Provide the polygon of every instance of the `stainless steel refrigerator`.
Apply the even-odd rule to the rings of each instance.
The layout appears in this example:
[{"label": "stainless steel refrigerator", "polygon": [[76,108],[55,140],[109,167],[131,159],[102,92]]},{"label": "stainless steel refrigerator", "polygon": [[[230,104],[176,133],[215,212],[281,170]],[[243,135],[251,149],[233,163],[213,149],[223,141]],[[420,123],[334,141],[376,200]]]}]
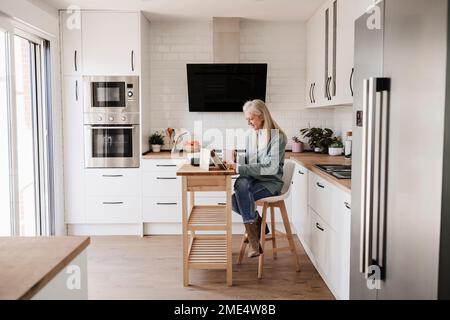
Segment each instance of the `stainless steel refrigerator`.
[{"label": "stainless steel refrigerator", "polygon": [[436,299],[448,296],[449,251],[449,222],[448,215],[449,181],[448,177],[450,157],[443,156],[449,153],[449,139],[444,139],[445,134],[449,135],[450,120],[445,121],[448,89],[448,0],[385,0],[378,3],[355,22],[354,131],[352,186],[352,220],[350,294],[350,299]]}]

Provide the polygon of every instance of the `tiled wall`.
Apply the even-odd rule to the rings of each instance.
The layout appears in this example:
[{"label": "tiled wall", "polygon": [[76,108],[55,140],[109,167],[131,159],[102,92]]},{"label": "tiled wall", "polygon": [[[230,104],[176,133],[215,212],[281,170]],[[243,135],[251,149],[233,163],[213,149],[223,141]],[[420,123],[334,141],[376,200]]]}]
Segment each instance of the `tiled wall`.
[{"label": "tiled wall", "polygon": [[[226,128],[248,128],[242,113],[188,113],[187,96],[186,63],[209,63],[213,61],[212,22],[151,22],[151,101],[148,114],[152,131],[164,129],[168,127],[193,130],[195,120],[203,120],[203,129],[216,128],[224,132]],[[240,63],[268,63],[267,104],[275,119],[290,137],[298,134],[300,129],[309,125],[334,128],[336,119],[342,132],[348,124],[344,119],[348,113],[334,110],[305,110],[306,46],[305,24],[300,22],[256,22],[242,19],[240,25],[241,46]]]}]

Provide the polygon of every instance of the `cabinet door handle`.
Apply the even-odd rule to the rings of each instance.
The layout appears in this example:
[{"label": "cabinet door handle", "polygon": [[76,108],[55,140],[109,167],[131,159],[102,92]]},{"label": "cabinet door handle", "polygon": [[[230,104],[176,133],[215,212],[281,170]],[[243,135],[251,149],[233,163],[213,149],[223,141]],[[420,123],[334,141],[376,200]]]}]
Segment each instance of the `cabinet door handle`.
[{"label": "cabinet door handle", "polygon": [[325,189],[325,186],[321,184],[318,182],[317,181],[316,185],[321,188],[324,189]]},{"label": "cabinet door handle", "polygon": [[324,231],[324,230],[320,225],[319,223],[316,223],[316,228],[320,230],[320,231]]},{"label": "cabinet door handle", "polygon": [[297,172],[301,175],[302,175],[306,174],[300,170]]},{"label": "cabinet door handle", "polygon": [[217,202],[217,205],[224,206],[226,206],[226,203],[219,202],[218,204]]},{"label": "cabinet door handle", "polygon": [[131,53],[131,65],[133,73],[135,71],[134,62],[134,50],[132,50]]},{"label": "cabinet door handle", "polygon": [[122,202],[103,202],[104,205],[121,205],[124,203]]},{"label": "cabinet door handle", "polygon": [[77,50],[75,50],[74,53],[74,67],[76,73],[78,71],[77,60]]},{"label": "cabinet door handle", "polygon": [[76,80],[75,83],[75,98],[77,102],[79,100],[78,89],[78,80]]},{"label": "cabinet door handle", "polygon": [[316,103],[315,98],[315,89],[316,83],[313,83],[312,92],[312,100],[313,102],[311,103]]},{"label": "cabinet door handle", "polygon": [[155,179],[160,180],[175,180],[178,178],[174,177],[158,177]]},{"label": "cabinet door handle", "polygon": [[309,93],[310,103],[313,103],[312,96],[312,89],[313,85],[311,82],[310,87]]},{"label": "cabinet door handle", "polygon": [[351,207],[349,203],[348,202],[344,202],[345,207],[350,210],[351,210]]},{"label": "cabinet door handle", "polygon": [[332,80],[332,77],[329,77],[327,83],[327,90],[328,100],[332,100],[330,88],[330,84]]},{"label": "cabinet door handle", "polygon": [[166,206],[167,205],[168,206],[177,205],[177,203],[157,203],[157,205],[162,206]]},{"label": "cabinet door handle", "polygon": [[123,175],[101,175],[104,177],[109,177],[114,178],[119,177],[123,177]]},{"label": "cabinet door handle", "polygon": [[178,165],[156,165],[156,167],[175,167]]},{"label": "cabinet door handle", "polygon": [[353,85],[354,67],[353,69],[352,67],[352,71],[350,77],[350,88],[352,98],[354,96]]}]

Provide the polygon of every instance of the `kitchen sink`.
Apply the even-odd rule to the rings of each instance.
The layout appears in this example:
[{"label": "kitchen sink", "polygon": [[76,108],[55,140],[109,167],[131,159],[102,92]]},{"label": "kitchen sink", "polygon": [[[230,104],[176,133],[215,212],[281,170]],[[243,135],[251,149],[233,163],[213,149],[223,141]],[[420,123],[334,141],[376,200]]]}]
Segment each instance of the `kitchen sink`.
[{"label": "kitchen sink", "polygon": [[325,165],[314,165],[323,171],[333,176],[338,179],[351,179],[351,165],[340,165],[329,164]]}]

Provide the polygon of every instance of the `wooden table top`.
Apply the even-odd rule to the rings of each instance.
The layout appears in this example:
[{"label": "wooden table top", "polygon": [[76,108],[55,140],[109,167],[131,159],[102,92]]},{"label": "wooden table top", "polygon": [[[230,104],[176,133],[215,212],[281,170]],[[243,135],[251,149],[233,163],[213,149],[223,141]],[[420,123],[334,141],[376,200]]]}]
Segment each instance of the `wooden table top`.
[{"label": "wooden table top", "polygon": [[6,299],[10,300],[23,299],[30,299],[49,282],[89,245],[90,241],[90,237],[0,237],[0,300]]},{"label": "wooden table top", "polygon": [[213,167],[209,169],[209,171],[193,166],[189,164],[185,164],[179,168],[177,172],[177,176],[223,176],[236,175],[236,173],[235,169],[229,169],[225,170],[217,169]]}]

